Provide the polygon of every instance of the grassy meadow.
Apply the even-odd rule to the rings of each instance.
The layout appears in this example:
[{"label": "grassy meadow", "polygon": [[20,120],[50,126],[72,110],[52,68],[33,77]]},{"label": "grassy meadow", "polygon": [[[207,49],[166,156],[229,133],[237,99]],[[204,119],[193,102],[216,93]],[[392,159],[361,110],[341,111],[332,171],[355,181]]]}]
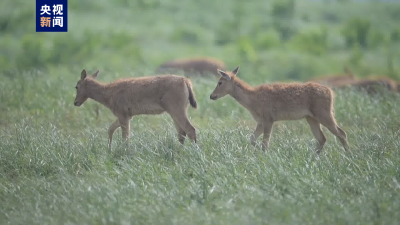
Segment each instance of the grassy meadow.
[{"label": "grassy meadow", "polygon": [[327,141],[320,156],[313,152],[316,143],[306,120],[277,122],[274,127],[269,148],[265,153],[250,144],[249,138],[256,125],[249,113],[229,96],[212,102],[209,98],[218,81],[213,77],[191,77],[199,109],[188,108],[188,113],[193,124],[197,129],[198,143],[179,144],[173,122],[167,114],[155,116],[136,116],[131,122],[131,136],[126,147],[122,142],[120,128],[115,132],[112,152],[107,152],[107,128],[116,119],[108,109],[90,99],[79,108],[73,105],[76,92],[75,85],[84,67],[89,73],[100,70],[98,81],[107,82],[120,78],[152,75],[159,64],[170,59],[195,56],[209,56],[223,60],[231,70],[240,65],[239,77],[249,83],[305,81],[318,76],[343,73],[343,66],[347,65],[359,77],[384,75],[400,81],[400,3],[379,1],[243,0],[228,1],[116,0],[69,0],[69,21],[67,33],[35,33],[35,1],[17,0],[2,0],[0,4],[0,224],[254,224],[338,224],[387,225],[400,223],[400,94],[383,91],[373,97],[354,89],[335,90],[335,114],[339,125],[347,132],[351,153],[345,152],[340,143],[327,129],[323,128]]}]

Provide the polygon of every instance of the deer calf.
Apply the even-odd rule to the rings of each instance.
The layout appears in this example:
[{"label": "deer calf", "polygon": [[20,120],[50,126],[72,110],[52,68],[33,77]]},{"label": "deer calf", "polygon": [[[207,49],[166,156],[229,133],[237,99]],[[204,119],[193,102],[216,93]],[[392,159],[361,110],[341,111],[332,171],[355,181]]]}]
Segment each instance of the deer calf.
[{"label": "deer calf", "polygon": [[346,133],[337,124],[334,117],[334,100],[332,90],[328,87],[320,84],[309,82],[310,83],[268,84],[264,84],[254,87],[250,86],[236,76],[239,70],[239,66],[231,72],[227,72],[218,70],[221,76],[215,89],[210,96],[211,100],[216,100],[229,94],[251,113],[257,124],[256,128],[250,139],[253,146],[257,138],[263,133],[263,141],[262,150],[268,148],[273,125],[274,121],[291,120],[296,120],[306,118],[313,134],[318,142],[316,152],[320,153],[326,141],[326,139],[321,129],[320,124],[328,128],[340,141],[346,150],[349,150]]},{"label": "deer calf", "polygon": [[121,127],[123,140],[127,140],[130,133],[130,121],[134,115],[149,114],[160,114],[166,111],[171,116],[178,132],[178,139],[183,145],[186,135],[196,143],[196,130],[188,119],[186,111],[189,103],[193,108],[197,108],[197,104],[190,80],[184,77],[173,75],[164,75],[122,79],[106,84],[101,83],[96,80],[99,71],[96,71],[92,76],[87,76],[86,70],[81,71],[81,78],[76,84],[77,94],[74,103],[75,106],[81,106],[89,97],[110,109],[117,119],[109,128],[108,132],[109,138],[109,149],[111,149],[111,145],[113,133],[117,128]]},{"label": "deer calf", "polygon": [[341,85],[345,85],[352,82],[356,81],[357,78],[347,66],[345,66],[344,69],[344,74],[333,75],[329,76],[323,76],[311,79],[310,82],[313,82],[329,86],[330,87],[335,87]]},{"label": "deer calf", "polygon": [[362,90],[366,90],[367,93],[372,95],[378,93],[380,88],[385,89],[389,91],[396,92],[400,93],[400,84],[399,84],[394,80],[388,77],[380,76],[382,77],[375,77],[356,80],[347,83],[339,84],[334,85],[333,88],[337,88],[354,87],[357,89]]}]

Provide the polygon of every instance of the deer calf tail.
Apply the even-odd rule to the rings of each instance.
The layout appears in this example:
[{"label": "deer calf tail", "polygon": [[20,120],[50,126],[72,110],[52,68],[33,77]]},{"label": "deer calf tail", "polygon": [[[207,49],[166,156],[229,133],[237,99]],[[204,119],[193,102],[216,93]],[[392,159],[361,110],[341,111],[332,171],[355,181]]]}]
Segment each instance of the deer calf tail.
[{"label": "deer calf tail", "polygon": [[193,108],[197,109],[197,104],[193,90],[192,86],[191,81],[187,79],[185,82],[188,89],[189,95],[189,100],[190,104]]}]

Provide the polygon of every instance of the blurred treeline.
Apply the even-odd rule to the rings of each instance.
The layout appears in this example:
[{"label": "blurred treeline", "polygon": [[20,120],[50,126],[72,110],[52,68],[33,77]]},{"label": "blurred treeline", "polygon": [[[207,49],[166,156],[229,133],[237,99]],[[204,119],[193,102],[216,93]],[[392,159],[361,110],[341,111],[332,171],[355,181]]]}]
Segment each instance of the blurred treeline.
[{"label": "blurred treeline", "polygon": [[400,80],[400,2],[329,0],[312,1],[308,0],[203,0],[199,1],[153,0],[68,0],[69,25],[67,33],[35,33],[35,1],[17,0],[1,0],[0,5],[0,70],[2,74],[17,76],[21,71],[38,70],[46,70],[52,68],[94,68],[109,71],[123,72],[132,70],[150,73],[161,63],[170,59],[193,56],[208,56],[221,59],[231,68],[240,65],[244,74],[258,81],[273,80],[306,80],[311,77],[327,74],[342,73],[345,65],[351,68],[358,76],[385,75]]}]

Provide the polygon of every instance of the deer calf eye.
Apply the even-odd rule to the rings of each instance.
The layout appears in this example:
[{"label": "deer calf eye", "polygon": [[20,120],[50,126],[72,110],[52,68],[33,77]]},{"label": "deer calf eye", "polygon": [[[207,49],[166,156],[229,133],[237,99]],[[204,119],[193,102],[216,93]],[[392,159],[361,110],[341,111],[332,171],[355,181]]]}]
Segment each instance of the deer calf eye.
[{"label": "deer calf eye", "polygon": [[75,88],[78,89],[77,85]]},{"label": "deer calf eye", "polygon": [[221,86],[222,84],[222,82],[218,82],[218,86]]}]

